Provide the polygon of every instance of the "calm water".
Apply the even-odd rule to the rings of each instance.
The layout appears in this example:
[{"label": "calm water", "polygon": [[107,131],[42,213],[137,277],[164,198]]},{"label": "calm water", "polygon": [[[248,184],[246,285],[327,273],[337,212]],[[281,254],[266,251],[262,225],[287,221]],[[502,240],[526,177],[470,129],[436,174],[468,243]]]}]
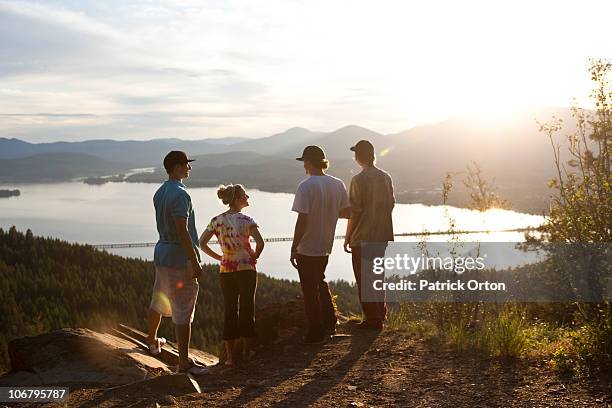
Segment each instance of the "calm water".
[{"label": "calm water", "polygon": [[[152,196],[159,185],[134,183],[108,183],[99,187],[76,182],[50,184],[5,185],[0,188],[20,189],[22,196],[0,199],[0,227],[7,228],[13,225],[23,231],[30,228],[35,235],[48,236],[74,242],[95,244],[110,243],[153,242],[157,240]],[[543,222],[544,217],[501,210],[491,210],[484,213],[452,207],[398,204],[393,213],[395,233],[431,231],[447,231],[449,223],[448,215],[455,219],[457,230],[499,230],[535,226]],[[292,237],[296,214],[290,211],[293,198],[292,194],[262,192],[257,190],[248,190],[251,206],[242,211],[257,220],[263,237]],[[297,280],[297,273],[288,262],[290,242],[268,243],[258,263],[259,271],[275,277]],[[226,209],[216,197],[216,188],[191,188],[190,192],[196,213],[196,224],[200,233],[212,217]],[[330,280],[339,279],[354,281],[349,254],[344,253],[341,240],[336,239],[326,275]],[[461,236],[465,241],[514,242],[523,241],[523,233],[492,233]],[[118,255],[152,259],[153,248],[111,250]],[[339,220],[336,235],[344,235],[347,220]],[[403,241],[419,241],[418,237],[403,237],[396,239]],[[428,241],[443,241],[448,237],[432,236]]]}]

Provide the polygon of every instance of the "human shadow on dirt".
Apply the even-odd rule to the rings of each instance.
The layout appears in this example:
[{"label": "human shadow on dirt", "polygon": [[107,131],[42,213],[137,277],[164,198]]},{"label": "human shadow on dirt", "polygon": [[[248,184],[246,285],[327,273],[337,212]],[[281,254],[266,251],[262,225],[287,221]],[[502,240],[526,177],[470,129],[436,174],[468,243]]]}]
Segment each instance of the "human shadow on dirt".
[{"label": "human shadow on dirt", "polygon": [[[321,371],[309,381],[296,390],[288,393],[282,400],[270,405],[274,407],[288,406],[286,407],[308,407],[325,395],[329,393],[335,386],[342,382],[353,367],[367,352],[378,337],[379,333],[371,331],[354,331],[351,337],[348,337],[350,344],[348,351],[345,355],[332,366],[328,367]],[[333,340],[327,347],[335,347]]]}]

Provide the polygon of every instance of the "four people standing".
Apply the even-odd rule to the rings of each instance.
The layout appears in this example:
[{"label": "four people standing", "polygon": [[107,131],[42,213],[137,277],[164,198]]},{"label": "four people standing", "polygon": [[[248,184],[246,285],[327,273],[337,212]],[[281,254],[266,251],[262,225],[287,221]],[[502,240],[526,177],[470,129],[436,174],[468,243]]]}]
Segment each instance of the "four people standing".
[{"label": "four people standing", "polygon": [[[238,339],[243,338],[247,354],[253,351],[255,335],[254,304],[257,281],[256,263],[264,248],[264,243],[255,221],[240,211],[250,204],[245,189],[239,184],[219,187],[217,195],[230,209],[212,218],[199,240],[197,235],[193,205],[182,180],[188,177],[191,169],[190,161],[184,152],[172,151],[164,158],[164,166],[170,178],[155,192],[154,201],[159,238],[154,255],[156,275],[149,315],[148,349],[155,355],[160,353],[165,340],[156,336],[162,316],[172,316],[179,348],[179,372],[201,373],[206,370],[187,359],[191,328],[199,286],[197,280],[202,271],[198,246],[207,254],[220,262],[220,277],[225,309],[223,337],[225,344],[228,365],[233,365],[240,359],[243,349],[239,349]],[[389,175],[375,166],[374,148],[370,142],[362,140],[350,149],[355,152],[355,159],[363,170],[351,180],[350,197],[342,180],[325,173],[330,164],[320,146],[308,146],[297,160],[302,161],[307,178],[299,183],[291,210],[298,213],[291,250],[290,262],[298,271],[303,294],[307,325],[307,332],[304,342],[308,344],[321,344],[334,334],[337,321],[332,298],[325,276],[325,271],[332,248],[338,218],[349,218],[344,248],[352,254],[353,269],[365,318],[362,327],[374,329],[382,329],[386,316],[384,293],[372,301],[362,299],[362,289],[372,278],[370,251],[363,251],[365,243],[379,243],[383,255],[387,242],[394,240],[391,213],[394,206],[393,185]],[[217,238],[223,254],[216,253],[208,244],[214,234]],[[257,245],[253,251],[250,242],[251,236]],[[366,265],[362,274],[362,262]]]}]

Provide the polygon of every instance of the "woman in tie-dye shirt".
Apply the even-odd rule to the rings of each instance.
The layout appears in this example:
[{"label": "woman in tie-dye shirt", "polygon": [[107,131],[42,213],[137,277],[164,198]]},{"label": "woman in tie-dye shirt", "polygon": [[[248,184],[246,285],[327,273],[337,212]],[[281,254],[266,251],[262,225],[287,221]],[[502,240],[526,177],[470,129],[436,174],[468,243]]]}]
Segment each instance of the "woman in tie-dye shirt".
[{"label": "woman in tie-dye shirt", "polygon": [[[250,356],[254,349],[255,330],[254,313],[254,303],[257,280],[256,263],[264,247],[264,242],[258,230],[258,226],[252,218],[242,213],[241,210],[249,205],[248,201],[249,197],[241,184],[236,185],[220,186],[217,192],[218,197],[229,207],[227,211],[216,216],[212,219],[200,238],[200,246],[204,252],[220,262],[220,276],[225,308],[225,316],[223,337],[226,350],[226,365],[234,365],[242,355]],[[217,238],[222,251],[221,255],[212,250],[208,243],[214,234]],[[255,238],[256,246],[254,251],[250,243],[250,237]],[[238,342],[240,338],[244,339],[243,345]]]}]

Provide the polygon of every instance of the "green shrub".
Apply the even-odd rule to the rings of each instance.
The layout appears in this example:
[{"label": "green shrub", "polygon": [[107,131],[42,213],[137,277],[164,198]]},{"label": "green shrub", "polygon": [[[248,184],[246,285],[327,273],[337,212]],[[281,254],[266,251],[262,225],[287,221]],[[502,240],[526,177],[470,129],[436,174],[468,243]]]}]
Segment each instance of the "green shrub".
[{"label": "green shrub", "polygon": [[571,349],[566,346],[561,346],[552,353],[550,364],[552,368],[558,371],[559,373],[564,375],[573,374],[575,369],[577,365],[577,361],[575,357],[575,353]]},{"label": "green shrub", "polygon": [[584,367],[589,370],[603,368],[612,368],[612,313],[610,309],[610,304],[604,304],[599,309],[595,309],[589,316],[582,319],[582,325],[578,331],[576,336],[572,336],[572,342],[579,360]]},{"label": "green shrub", "polygon": [[491,355],[505,357],[517,357],[521,355],[525,349],[528,343],[526,334],[524,317],[508,311],[504,311],[491,321],[489,327],[489,351]]}]

